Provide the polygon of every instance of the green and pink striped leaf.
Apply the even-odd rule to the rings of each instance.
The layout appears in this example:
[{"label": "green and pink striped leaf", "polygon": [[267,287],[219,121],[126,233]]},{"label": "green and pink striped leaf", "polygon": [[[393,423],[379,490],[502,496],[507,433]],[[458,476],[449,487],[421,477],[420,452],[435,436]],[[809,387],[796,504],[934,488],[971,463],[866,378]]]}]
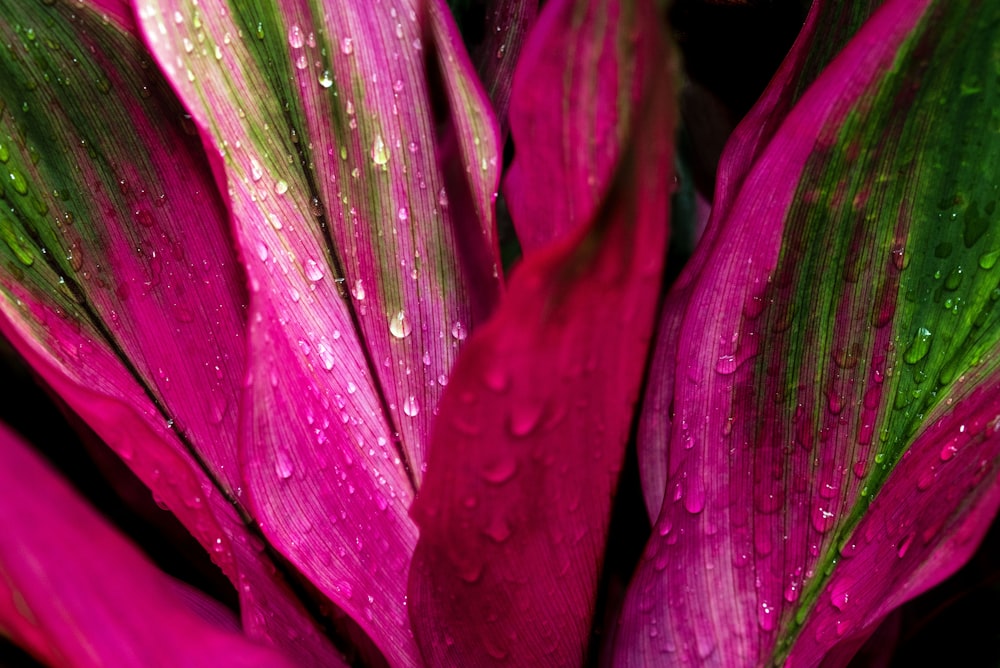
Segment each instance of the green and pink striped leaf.
[{"label": "green and pink striped leaf", "polygon": [[338,656],[285,584],[275,576],[273,556],[261,552],[241,497],[236,441],[239,395],[245,369],[244,284],[228,234],[226,211],[191,125],[139,43],[128,5],[107,1],[97,4],[10,3],[2,9],[0,63],[0,298],[0,330],[55,392],[88,423],[198,539],[239,591],[245,631],[252,637],[286,646],[299,661],[338,660]]},{"label": "green and pink striped leaf", "polygon": [[406,574],[418,533],[407,512],[425,469],[431,421],[461,343],[497,301],[500,287],[492,206],[499,171],[496,132],[488,104],[448,13],[441,2],[200,2],[140,2],[138,12],[149,46],[223,166],[237,240],[250,283],[248,385],[241,408],[240,448],[245,490],[265,535],[316,587],[355,619],[392,664],[413,665],[419,661],[406,614]]},{"label": "green and pink striped leaf", "polygon": [[615,651],[619,665],[730,663],[817,666],[826,655],[846,661],[892,609],[951,574],[972,553],[1000,505],[998,485],[1000,357],[1000,272],[1000,218],[997,213],[1000,165],[1000,10],[994,3],[888,1],[881,6],[799,100],[753,163],[722,220],[711,257],[693,284],[678,335],[665,494],[651,540],[622,615]]},{"label": "green and pink striped leaf", "polygon": [[[645,362],[665,256],[673,137],[672,73],[653,3],[585,2],[561,0],[547,4],[518,67],[545,74],[530,85],[555,88],[575,67],[574,46],[586,41],[588,53],[604,49],[608,54],[598,90],[622,101],[622,117],[604,118],[607,109],[594,90],[566,105],[563,99],[531,113],[551,115],[545,122],[569,128],[559,149],[519,133],[523,125],[514,108],[513,137],[526,182],[538,184],[559,150],[590,152],[585,140],[594,125],[622,123],[622,141],[606,146],[611,160],[595,184],[588,173],[568,172],[554,198],[581,198],[586,219],[557,221],[563,237],[533,251],[514,272],[509,291],[493,319],[475,333],[458,362],[444,394],[434,430],[428,472],[412,511],[421,533],[410,574],[409,597],[410,618],[426,665],[580,665],[586,656],[611,508]],[[518,224],[543,229],[550,213],[531,210]]]},{"label": "green and pink striped leaf", "polygon": [[671,430],[674,375],[677,371],[676,343],[694,285],[716,253],[726,251],[717,249],[720,232],[735,198],[749,171],[778,129],[792,107],[828,63],[846,44],[883,0],[815,0],[797,39],[760,99],[734,131],[726,145],[719,167],[709,221],[694,252],[668,293],[657,329],[657,340],[639,424],[638,441],[639,470],[650,521],[655,521],[662,504],[668,471],[667,460]]}]

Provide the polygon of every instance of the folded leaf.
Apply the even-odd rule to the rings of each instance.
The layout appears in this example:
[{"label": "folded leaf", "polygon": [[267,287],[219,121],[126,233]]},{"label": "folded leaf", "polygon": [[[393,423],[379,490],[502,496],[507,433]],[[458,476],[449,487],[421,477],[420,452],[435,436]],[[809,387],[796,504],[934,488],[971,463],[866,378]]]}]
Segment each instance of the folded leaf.
[{"label": "folded leaf", "polygon": [[273,577],[273,562],[257,550],[242,507],[235,438],[240,389],[244,372],[243,309],[246,294],[227,232],[227,216],[198,142],[189,133],[182,110],[148,62],[126,5],[107,1],[97,5],[8,4],[0,12],[5,48],[0,51],[0,196],[0,329],[47,383],[108,443],[206,548],[239,591],[248,634],[288,643],[288,628],[299,629],[300,641],[291,644],[303,660],[335,660],[336,655],[285,586]]},{"label": "folded leaf", "polygon": [[[812,4],[800,34],[760,99],[732,134],[720,161],[710,219],[696,249],[668,294],[657,329],[657,341],[639,425],[638,442],[639,468],[647,510],[652,521],[658,516],[666,488],[674,386],[677,370],[676,343],[694,284],[717,253],[726,252],[717,248],[722,229],[735,199],[750,169],[774,135],[792,107],[831,59],[838,53],[869,16],[882,4],[882,0],[816,0]],[[681,424],[682,439],[685,430]]]},{"label": "folded leaf", "polygon": [[889,1],[880,8],[798,102],[747,176],[720,230],[715,253],[695,284],[680,332],[677,359],[685,365],[675,381],[666,498],[629,595],[616,645],[620,665],[713,663],[817,665],[829,651],[843,659],[857,648],[891,609],[955,571],[981,538],[1000,503],[996,486],[1000,316],[992,307],[1000,293],[1000,274],[993,272],[1000,240],[992,175],[1000,168],[999,89],[993,54],[1000,39],[1000,9],[991,4]]},{"label": "folded leaf", "polygon": [[[405,610],[406,573],[417,531],[406,513],[424,468],[431,419],[460,345],[481,316],[471,305],[495,303],[499,287],[491,205],[498,172],[495,127],[467,58],[456,52],[446,12],[430,2],[419,13],[412,3],[206,2],[144,2],[138,13],[151,49],[224,165],[236,234],[250,282],[250,367],[241,428],[241,459],[251,503],[268,539],[325,594],[360,624],[392,664],[411,665],[418,661]],[[432,54],[448,63],[449,78],[444,83],[464,174],[462,195],[478,215],[455,218],[441,172],[433,111],[436,102],[425,62]],[[493,262],[463,262],[456,249]]]},{"label": "folded leaf", "polygon": [[[527,254],[556,239],[565,238],[586,227],[596,214],[629,136],[634,110],[628,99],[633,74],[628,71],[629,62],[621,57],[624,39],[632,39],[621,32],[631,19],[628,8],[612,3],[606,7],[580,5],[545,41],[533,35],[526,43],[514,77],[509,123],[515,142],[515,156],[504,178],[504,192],[521,247]],[[668,187],[667,173],[661,174],[663,188]],[[537,24],[535,33],[543,29]]]},{"label": "folded leaf", "polygon": [[293,666],[275,650],[253,643],[219,613],[219,606],[162,573],[135,547],[108,525],[15,434],[0,424],[0,523],[5,529],[0,535],[0,631],[50,665],[143,667],[152,666]]},{"label": "folded leaf", "polygon": [[[520,67],[542,69],[560,82],[574,55],[562,37],[576,21],[588,27],[611,25],[594,38],[616,45],[616,69],[629,74],[614,80],[614,91],[628,108],[627,149],[615,157],[618,167],[587,224],[565,239],[538,250],[516,270],[505,299],[494,318],[470,339],[447,386],[434,429],[429,469],[412,511],[421,533],[410,574],[409,613],[426,664],[472,666],[506,661],[513,665],[581,665],[586,652],[611,507],[645,359],[665,252],[668,194],[661,184],[670,175],[672,136],[671,81],[657,15],[650,2],[631,4],[560,1],[548,4],[531,39],[552,48],[546,51],[528,45]],[[522,140],[513,124],[520,160],[540,171],[548,169],[547,161],[530,157],[547,147]],[[594,107],[557,104],[547,114],[593,117]],[[584,127],[567,119],[568,128]]]}]

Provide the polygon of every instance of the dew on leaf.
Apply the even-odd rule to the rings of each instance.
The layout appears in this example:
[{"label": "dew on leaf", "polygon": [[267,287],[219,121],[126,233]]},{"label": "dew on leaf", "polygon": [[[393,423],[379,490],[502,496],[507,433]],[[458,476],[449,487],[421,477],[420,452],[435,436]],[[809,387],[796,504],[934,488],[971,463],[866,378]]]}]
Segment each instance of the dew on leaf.
[{"label": "dew on leaf", "polygon": [[288,41],[290,46],[294,49],[302,48],[304,44],[304,36],[299,25],[296,24],[290,27],[288,33]]},{"label": "dew on leaf", "polygon": [[924,327],[920,327],[910,345],[905,352],[903,357],[905,362],[910,364],[914,364],[922,360],[929,352],[932,336],[932,332]]},{"label": "dew on leaf", "polygon": [[371,158],[374,163],[379,166],[387,165],[390,155],[389,151],[380,134],[376,134],[376,135],[371,148]]},{"label": "dew on leaf", "polygon": [[306,277],[311,281],[315,282],[321,280],[323,277],[323,270],[319,263],[312,259],[308,259],[305,265],[305,269]]},{"label": "dew on leaf", "polygon": [[393,337],[400,339],[406,338],[412,332],[412,326],[404,311],[400,310],[391,317],[389,323],[389,330]]},{"label": "dew on leaf", "polygon": [[419,405],[414,395],[410,395],[403,401],[402,409],[404,414],[410,417],[414,417],[418,415],[419,411]]}]

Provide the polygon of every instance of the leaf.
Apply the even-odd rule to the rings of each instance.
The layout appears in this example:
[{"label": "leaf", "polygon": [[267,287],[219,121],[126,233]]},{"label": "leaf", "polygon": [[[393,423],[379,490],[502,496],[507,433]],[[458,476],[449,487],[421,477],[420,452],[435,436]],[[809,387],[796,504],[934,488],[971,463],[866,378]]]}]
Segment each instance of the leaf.
[{"label": "leaf", "polygon": [[955,571],[974,549],[1000,504],[996,487],[998,348],[1000,319],[993,309],[1000,282],[992,261],[1000,239],[995,211],[996,185],[987,177],[1000,167],[995,57],[1000,31],[1000,10],[992,6],[887,1],[798,102],[749,173],[723,224],[713,258],[695,284],[680,332],[677,357],[686,366],[674,383],[675,420],[671,436],[667,495],[623,612],[616,657],[620,665],[648,665],[652,656],[681,665],[718,661],[816,666],[828,652],[843,657],[856,650],[892,609]]},{"label": "leaf", "polygon": [[[716,255],[726,250],[718,248],[720,234],[735,199],[749,172],[775,134],[793,106],[832,58],[838,53],[882,1],[846,2],[842,0],[816,0],[812,4],[800,34],[760,99],[732,134],[720,161],[710,219],[697,247],[668,294],[657,329],[657,340],[639,424],[638,451],[643,492],[650,519],[655,522],[662,504],[666,486],[673,394],[677,370],[676,343],[694,285]],[[685,438],[685,425],[680,425],[681,438]]]},{"label": "leaf", "polygon": [[[623,29],[615,14],[624,11],[613,4],[613,17],[607,20],[602,9],[581,7],[562,23],[561,30],[548,32],[549,42],[532,36],[525,45],[514,77],[510,119],[516,155],[504,178],[504,191],[519,242],[527,254],[554,240],[568,237],[589,225],[600,205],[628,137],[633,109],[627,98],[632,75],[628,70],[629,62],[621,58]],[[543,32],[540,21],[533,32]],[[574,54],[568,61],[565,54]]]},{"label": "leaf", "polygon": [[[0,329],[43,379],[99,434],[202,544],[238,590],[247,634],[288,644],[291,655],[303,661],[335,661],[339,657],[274,570],[273,555],[262,554],[241,500],[235,439],[239,390],[244,372],[243,311],[245,293],[227,232],[227,216],[202,153],[180,108],[148,63],[126,5],[109,1],[96,5],[52,6],[20,2],[2,8],[3,47],[0,51],[0,169]],[[297,629],[298,639],[289,643],[289,629]]]},{"label": "leaf", "polygon": [[[321,591],[356,620],[392,664],[411,665],[418,661],[405,610],[405,577],[418,532],[406,513],[424,471],[431,419],[461,343],[484,315],[473,306],[495,303],[499,291],[492,208],[498,170],[495,126],[467,58],[455,49],[446,11],[429,2],[419,14],[412,3],[208,2],[197,5],[165,0],[143,4],[138,12],[150,47],[223,164],[237,238],[250,283],[248,388],[242,405],[241,460],[251,504],[266,536]],[[446,190],[432,109],[438,101],[428,81],[436,57],[448,64],[443,86],[457,149],[448,159],[465,170],[461,194]],[[450,197],[460,196],[476,215],[457,217],[451,212]]]},{"label": "leaf", "polygon": [[479,77],[486,88],[501,129],[501,137],[506,140],[508,111],[510,106],[514,73],[524,44],[537,19],[538,11],[538,0],[493,0],[487,5],[482,41],[476,45],[473,55]]},{"label": "leaf", "polygon": [[[532,39],[552,46],[576,19],[587,25],[608,21],[610,35],[636,35],[634,41],[617,42],[621,70],[630,76],[617,81],[619,97],[629,105],[629,133],[615,173],[589,223],[570,236],[538,250],[515,271],[507,296],[494,318],[474,334],[458,362],[444,394],[435,426],[428,472],[412,510],[421,532],[410,573],[409,610],[424,661],[430,665],[474,666],[506,661],[516,665],[580,665],[586,652],[611,507],[643,368],[665,253],[668,195],[661,182],[670,176],[673,114],[666,57],[658,28],[636,31],[636,26],[659,26],[659,19],[650,2],[631,4],[550,2]],[[545,53],[545,69],[559,77],[574,55],[563,46]],[[530,155],[544,146],[520,140],[515,122],[515,141],[525,163],[543,171],[549,164]],[[592,107],[559,105],[548,109],[552,115],[596,113]],[[539,63],[527,58],[520,67],[535,68]],[[524,53],[543,54],[529,45]]]},{"label": "leaf", "polygon": [[0,523],[5,528],[0,537],[0,630],[50,665],[100,665],[129,666],[179,665],[192,666],[292,666],[278,652],[252,642],[240,633],[238,625],[220,611],[221,605],[191,591],[162,573],[133,545],[118,534],[9,429],[0,424]]}]

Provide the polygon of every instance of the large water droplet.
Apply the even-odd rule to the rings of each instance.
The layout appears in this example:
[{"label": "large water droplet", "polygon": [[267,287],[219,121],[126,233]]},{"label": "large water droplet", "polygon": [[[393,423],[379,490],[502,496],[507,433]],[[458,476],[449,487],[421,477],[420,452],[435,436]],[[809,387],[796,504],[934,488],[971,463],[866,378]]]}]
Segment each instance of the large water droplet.
[{"label": "large water droplet", "polygon": [[305,265],[305,269],[306,277],[311,281],[315,282],[321,280],[323,277],[323,273],[322,268],[319,263],[312,259],[308,259]]},{"label": "large water droplet", "polygon": [[396,339],[402,339],[408,336],[412,332],[412,327],[404,311],[400,310],[390,318],[389,325],[389,331]]},{"label": "large water droplet", "polygon": [[288,35],[288,41],[290,46],[294,49],[302,48],[304,44],[304,36],[301,29],[298,25],[294,25],[289,28]]},{"label": "large water droplet", "polygon": [[412,394],[403,401],[402,409],[404,414],[410,417],[415,417],[419,412],[419,405],[416,399]]},{"label": "large water droplet", "polygon": [[294,464],[289,454],[284,449],[279,449],[276,451],[275,464],[275,471],[280,478],[286,480],[291,477],[294,470]]},{"label": "large water droplet", "polygon": [[331,72],[326,68],[319,77],[318,81],[321,87],[327,89],[333,86],[333,81]]},{"label": "large water droplet", "polygon": [[376,135],[371,148],[371,158],[374,163],[379,166],[383,166],[389,161],[390,155],[388,148],[385,144],[380,134],[376,134]]},{"label": "large water droplet", "polygon": [[924,327],[920,327],[910,345],[904,353],[904,361],[910,364],[914,364],[920,361],[928,354],[932,337],[931,331]]},{"label": "large water droplet", "polygon": [[532,433],[538,426],[544,411],[544,403],[540,402],[520,401],[515,403],[512,407],[508,422],[508,427],[511,434],[516,437],[524,437]]},{"label": "large water droplet", "polygon": [[775,620],[776,614],[775,607],[766,601],[762,601],[758,610],[758,621],[762,630],[767,631],[772,631],[775,627]]},{"label": "large water droplet", "polygon": [[494,484],[502,484],[508,481],[513,477],[517,470],[517,461],[512,457],[506,456],[484,465],[481,471],[482,476],[485,481]]}]

